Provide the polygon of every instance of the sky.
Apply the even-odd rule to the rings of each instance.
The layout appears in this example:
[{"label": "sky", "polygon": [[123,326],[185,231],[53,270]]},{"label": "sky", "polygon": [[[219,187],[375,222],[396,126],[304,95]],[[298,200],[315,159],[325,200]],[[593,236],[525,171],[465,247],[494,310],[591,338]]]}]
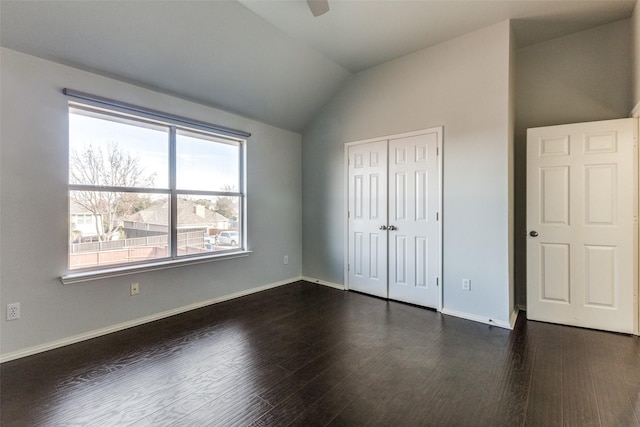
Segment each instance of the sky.
[{"label": "sky", "polygon": [[[144,177],[155,173],[153,188],[169,189],[169,132],[160,128],[146,128],[70,112],[69,121],[70,152],[74,149],[81,153],[91,145],[95,149],[100,148],[105,155],[109,144],[116,143],[120,149],[125,150],[133,157],[139,159],[140,165],[144,170]],[[197,138],[194,133],[179,132],[176,139],[177,165],[177,185],[179,190],[198,190],[219,191],[230,185],[237,191],[239,187],[238,179],[239,175],[238,145],[216,143],[206,138]]]}]

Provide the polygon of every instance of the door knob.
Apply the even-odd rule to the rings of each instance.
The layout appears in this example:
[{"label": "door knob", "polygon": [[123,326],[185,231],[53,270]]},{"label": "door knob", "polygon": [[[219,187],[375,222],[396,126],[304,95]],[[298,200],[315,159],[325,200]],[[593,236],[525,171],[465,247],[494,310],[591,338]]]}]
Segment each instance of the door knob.
[{"label": "door knob", "polygon": [[534,230],[535,231],[532,231],[528,234],[532,237],[536,237],[538,236],[538,232]]},{"label": "door knob", "polygon": [[382,225],[378,228],[381,230],[387,230],[387,226],[386,225]]},{"label": "door knob", "polygon": [[388,230],[393,231],[393,230],[397,230],[397,229],[394,225],[390,225],[389,227],[388,225]]}]

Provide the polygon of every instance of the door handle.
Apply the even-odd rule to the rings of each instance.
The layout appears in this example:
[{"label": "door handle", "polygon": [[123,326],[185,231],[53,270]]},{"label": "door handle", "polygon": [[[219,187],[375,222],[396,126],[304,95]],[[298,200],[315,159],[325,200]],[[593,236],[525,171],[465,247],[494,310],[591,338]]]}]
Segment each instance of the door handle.
[{"label": "door handle", "polygon": [[387,226],[386,225],[382,225],[378,228],[381,230],[387,230]]},{"label": "door handle", "polygon": [[388,230],[393,231],[393,230],[397,230],[397,229],[394,225],[390,225],[389,227],[388,225]]},{"label": "door handle", "polygon": [[528,234],[532,237],[536,237],[538,236],[538,232],[534,230],[532,231]]}]

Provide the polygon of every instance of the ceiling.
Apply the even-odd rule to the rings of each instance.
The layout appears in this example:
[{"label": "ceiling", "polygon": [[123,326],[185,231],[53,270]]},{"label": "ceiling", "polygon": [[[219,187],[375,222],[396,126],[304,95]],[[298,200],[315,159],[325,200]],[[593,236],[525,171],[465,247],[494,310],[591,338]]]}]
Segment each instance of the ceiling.
[{"label": "ceiling", "polygon": [[267,0],[152,1],[24,1],[0,0],[0,45],[22,52],[129,82],[222,109],[293,131],[302,131],[318,111],[354,73],[472,31],[512,18],[518,46],[524,46],[630,17],[636,0],[586,1],[582,0],[538,1],[512,0],[491,1],[475,0],[471,1],[329,0],[330,12],[315,19],[304,0],[271,1]]},{"label": "ceiling", "polygon": [[488,1],[473,0],[421,1],[329,0],[330,12],[317,18],[311,16],[305,1],[285,1],[239,0],[244,5],[291,37],[316,50],[351,72],[357,72],[456,37],[509,19],[515,19],[514,29],[518,46],[524,46],[629,17],[636,1],[584,1],[580,0],[558,1],[534,1],[510,0]]}]

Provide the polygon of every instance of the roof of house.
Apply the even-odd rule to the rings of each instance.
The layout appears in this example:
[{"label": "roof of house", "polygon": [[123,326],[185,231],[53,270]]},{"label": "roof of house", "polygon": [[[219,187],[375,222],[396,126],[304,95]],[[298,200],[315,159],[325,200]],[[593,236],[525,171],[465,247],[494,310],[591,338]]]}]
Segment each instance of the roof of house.
[{"label": "roof of house", "polygon": [[87,209],[83,206],[72,200],[70,202],[70,213],[71,215],[90,214],[94,214],[89,210]]},{"label": "roof of house", "polygon": [[[178,199],[177,213],[179,222],[181,226],[188,225],[192,226],[195,225],[209,226],[215,223],[230,221],[229,219],[214,211],[202,205],[186,199]],[[168,201],[163,201],[152,205],[145,209],[125,217],[124,221],[141,222],[160,225],[168,225],[169,217],[169,206]]]}]

